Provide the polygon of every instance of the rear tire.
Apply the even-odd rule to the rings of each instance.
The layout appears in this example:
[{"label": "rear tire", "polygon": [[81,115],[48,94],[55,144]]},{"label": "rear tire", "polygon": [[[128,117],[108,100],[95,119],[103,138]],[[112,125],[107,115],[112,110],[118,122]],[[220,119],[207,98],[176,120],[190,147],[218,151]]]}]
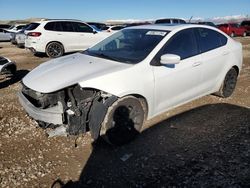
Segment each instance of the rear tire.
[{"label": "rear tire", "polygon": [[222,97],[222,98],[226,98],[232,95],[233,92],[235,88],[237,81],[238,74],[236,70],[234,69],[236,68],[231,68],[227,73],[223,82],[220,89],[217,93],[215,93],[216,95]]},{"label": "rear tire", "polygon": [[243,37],[246,37],[247,35],[247,33],[245,31],[243,34]]},{"label": "rear tire", "polygon": [[48,56],[52,58],[56,58],[62,56],[64,53],[64,49],[63,45],[57,42],[53,42],[49,43],[46,47],[46,52],[47,56]]},{"label": "rear tire", "polygon": [[134,139],[139,133],[142,127],[144,121],[145,113],[142,105],[140,101],[136,98],[132,96],[130,96],[119,99],[110,106],[105,116],[103,123],[102,122],[101,135],[105,141],[113,145],[122,145],[127,143]]},{"label": "rear tire", "polygon": [[235,33],[233,31],[230,35],[232,38],[235,37]]}]

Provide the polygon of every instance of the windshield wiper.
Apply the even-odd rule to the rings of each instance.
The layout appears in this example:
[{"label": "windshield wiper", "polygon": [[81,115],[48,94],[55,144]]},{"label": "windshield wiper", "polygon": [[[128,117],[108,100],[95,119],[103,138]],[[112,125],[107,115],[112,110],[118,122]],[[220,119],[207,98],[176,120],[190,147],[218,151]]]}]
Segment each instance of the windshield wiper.
[{"label": "windshield wiper", "polygon": [[103,53],[98,53],[90,52],[90,55],[94,55],[94,56],[103,58],[116,61],[121,61],[117,58],[115,58],[110,56]]}]

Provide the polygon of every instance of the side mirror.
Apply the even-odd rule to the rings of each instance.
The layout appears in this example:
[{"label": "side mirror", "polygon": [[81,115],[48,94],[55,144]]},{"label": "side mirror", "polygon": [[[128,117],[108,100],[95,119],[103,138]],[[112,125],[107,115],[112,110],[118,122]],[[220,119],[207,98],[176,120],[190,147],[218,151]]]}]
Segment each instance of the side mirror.
[{"label": "side mirror", "polygon": [[180,63],[180,58],[181,60],[180,56],[173,54],[165,54],[163,55],[162,55],[160,59],[160,63],[163,65],[172,65]]},{"label": "side mirror", "polygon": [[93,30],[93,34],[96,34],[97,32],[94,28]]}]

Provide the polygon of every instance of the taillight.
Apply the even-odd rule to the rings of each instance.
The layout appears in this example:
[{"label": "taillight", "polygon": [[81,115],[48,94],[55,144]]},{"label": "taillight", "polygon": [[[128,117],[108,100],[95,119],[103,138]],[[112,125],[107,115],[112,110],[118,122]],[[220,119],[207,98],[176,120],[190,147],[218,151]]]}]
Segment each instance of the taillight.
[{"label": "taillight", "polygon": [[39,32],[29,32],[27,35],[29,36],[38,37],[42,34]]}]

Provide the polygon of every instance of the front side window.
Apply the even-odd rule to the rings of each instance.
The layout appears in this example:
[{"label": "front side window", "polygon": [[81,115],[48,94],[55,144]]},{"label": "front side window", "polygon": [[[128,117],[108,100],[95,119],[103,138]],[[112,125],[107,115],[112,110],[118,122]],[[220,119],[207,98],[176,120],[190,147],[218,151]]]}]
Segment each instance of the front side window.
[{"label": "front side window", "polygon": [[162,54],[172,54],[179,55],[181,58],[181,60],[191,57],[198,54],[198,48],[196,40],[193,29],[187,29],[177,33],[171,38],[168,41],[157,56],[158,60]]},{"label": "front side window", "polygon": [[203,53],[208,51],[211,50],[215,49],[224,45],[227,43],[227,38],[220,33],[216,31],[210,29],[204,28],[197,28],[195,29],[197,32],[200,49],[200,53]]},{"label": "front side window", "polygon": [[184,20],[180,20],[180,23],[185,24],[186,22]]},{"label": "front side window", "polygon": [[89,33],[93,33],[93,29],[87,25],[83,23],[77,22],[73,22],[73,25],[76,32],[82,32]]},{"label": "front side window", "polygon": [[167,35],[168,31],[157,30],[145,29],[124,29],[107,38],[101,42],[84,52],[82,53],[89,55],[117,61],[127,63],[134,64],[139,62],[146,58],[148,55],[165,36]]},{"label": "front side window", "polygon": [[179,21],[175,19],[171,20],[174,22],[172,23],[179,23]]}]

